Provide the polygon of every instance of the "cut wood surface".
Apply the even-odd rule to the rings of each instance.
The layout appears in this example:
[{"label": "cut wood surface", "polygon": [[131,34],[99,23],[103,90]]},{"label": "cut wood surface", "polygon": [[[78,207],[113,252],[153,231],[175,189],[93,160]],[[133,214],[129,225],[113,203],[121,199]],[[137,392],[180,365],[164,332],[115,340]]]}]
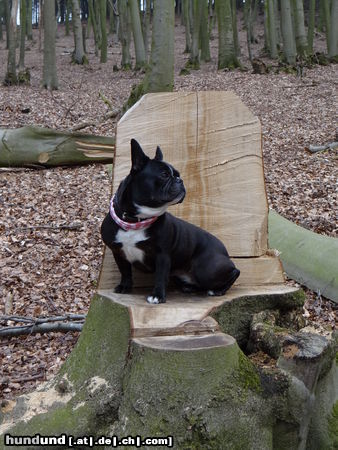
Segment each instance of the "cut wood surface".
[{"label": "cut wood surface", "polygon": [[259,121],[233,92],[229,92],[148,93],[124,115],[117,126],[116,149],[113,176],[113,193],[117,189],[120,182],[130,172],[130,139],[137,139],[148,155],[153,158],[157,144],[161,147],[165,160],[171,163],[180,172],[188,192],[183,204],[170,208],[170,212],[213,233],[224,242],[241,274],[234,286],[224,296],[218,297],[179,293],[173,288],[168,290],[167,303],[158,305],[146,304],[145,297],[153,285],[153,276],[134,271],[134,292],[129,295],[115,294],[114,289],[121,279],[110,249],[105,248],[98,293],[106,298],[129,308],[132,337],[138,337],[184,335],[191,332],[203,334],[215,332],[217,327],[207,319],[209,315],[215,308],[238,298],[289,294],[298,290],[284,285],[283,269],[278,257],[268,252],[267,237],[268,209],[264,183],[261,142],[261,130]]}]

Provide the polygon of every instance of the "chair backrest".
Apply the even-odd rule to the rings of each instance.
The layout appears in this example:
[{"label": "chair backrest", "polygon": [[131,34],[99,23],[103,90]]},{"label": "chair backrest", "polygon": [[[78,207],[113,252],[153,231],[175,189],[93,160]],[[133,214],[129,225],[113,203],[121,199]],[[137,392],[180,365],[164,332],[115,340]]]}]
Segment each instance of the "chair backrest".
[{"label": "chair backrest", "polygon": [[[129,173],[131,164],[130,149],[130,139],[135,137],[149,157],[154,157],[157,144],[161,147],[165,160],[172,164],[181,174],[188,193],[183,203],[170,208],[170,212],[211,232],[224,242],[231,257],[243,259],[265,255],[267,250],[267,236],[268,208],[264,181],[260,122],[233,92],[213,91],[203,92],[183,92],[147,94],[122,117],[117,126],[116,145],[116,154],[113,173],[113,191],[115,192],[121,180]],[[281,269],[278,263],[273,270],[281,281]],[[110,270],[104,262],[103,271]],[[262,271],[257,267],[257,276]]]}]

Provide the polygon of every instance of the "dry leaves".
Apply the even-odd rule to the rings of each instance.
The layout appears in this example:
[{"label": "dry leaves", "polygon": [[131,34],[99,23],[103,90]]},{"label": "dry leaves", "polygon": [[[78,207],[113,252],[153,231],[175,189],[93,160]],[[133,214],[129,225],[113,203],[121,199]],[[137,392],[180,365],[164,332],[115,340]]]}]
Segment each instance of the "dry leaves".
[{"label": "dry leaves", "polygon": [[[35,316],[68,313],[86,313],[97,283],[102,257],[102,246],[99,229],[107,210],[111,184],[105,168],[99,165],[70,169],[60,168],[43,171],[0,172],[0,313]],[[334,97],[336,93],[337,67],[333,65],[306,70],[303,78],[285,74],[254,75],[249,72],[217,72],[217,40],[211,40],[212,61],[186,76],[178,76],[189,55],[183,54],[185,40],[182,25],[176,25],[176,40],[175,90],[233,90],[260,119],[262,124],[265,175],[269,204],[284,216],[312,230],[334,236],[337,232],[337,155],[333,150],[312,155],[303,150],[311,144],[319,145],[335,140],[336,134]],[[84,67],[71,64],[72,37],[64,37],[64,30],[59,29],[57,42],[59,90],[52,93],[40,88],[42,69],[42,54],[38,50],[37,34],[26,55],[26,62],[31,71],[31,85],[7,88],[0,86],[0,128],[17,127],[34,124],[66,131],[82,122],[95,122],[107,113],[107,106],[100,97],[100,92],[111,101],[114,107],[120,108],[127,99],[132,86],[142,79],[143,74],[131,72],[113,72],[113,64],[120,64],[121,55],[119,46],[111,43],[107,64],[100,64],[94,53],[91,40],[87,42],[90,64]],[[10,398],[33,387],[57,371],[76,343],[77,334],[47,334],[0,340],[0,385],[6,398]],[[319,307],[315,294],[308,290],[306,306],[308,317],[324,327],[334,328],[336,319],[334,305],[322,299]],[[85,129],[89,134],[114,135],[115,120],[108,119],[99,125]],[[0,79],[4,78],[7,60],[4,40],[0,43]],[[245,55],[245,33],[241,31],[240,36],[243,52],[242,60],[248,67],[248,61]],[[259,34],[260,43],[252,48],[256,56],[262,45],[262,33]],[[323,40],[321,36],[316,45],[323,46]],[[72,231],[63,225],[75,225]]]}]

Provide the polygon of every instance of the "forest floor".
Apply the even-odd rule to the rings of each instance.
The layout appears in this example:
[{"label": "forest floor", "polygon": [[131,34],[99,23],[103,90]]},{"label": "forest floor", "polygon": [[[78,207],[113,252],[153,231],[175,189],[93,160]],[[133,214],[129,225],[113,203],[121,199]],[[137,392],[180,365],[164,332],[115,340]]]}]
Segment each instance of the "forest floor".
[{"label": "forest floor", "polygon": [[[7,313],[34,317],[78,313],[86,314],[92,296],[96,289],[103,249],[99,230],[101,222],[107,212],[111,183],[106,168],[100,164],[83,167],[44,170],[0,171],[0,314]],[[304,69],[302,77],[285,73],[253,74],[246,53],[246,39],[244,31],[240,32],[242,52],[241,62],[247,71],[217,71],[217,45],[216,30],[211,45],[211,62],[201,64],[201,69],[184,76],[178,75],[189,57],[184,52],[185,42],[183,26],[176,24],[176,35],[175,91],[211,90],[233,90],[260,120],[262,125],[265,177],[269,206],[285,217],[310,230],[331,236],[337,236],[337,153],[333,150],[312,154],[305,150],[310,144],[322,145],[336,140],[336,104],[337,65],[319,66]],[[110,100],[115,108],[121,108],[128,98],[132,87],[142,79],[143,73],[130,71],[113,71],[113,65],[120,65],[121,55],[120,46],[111,37],[107,64],[101,64],[95,55],[91,39],[87,41],[89,64],[83,67],[72,64],[73,37],[64,37],[64,30],[59,28],[57,42],[57,63],[59,91],[50,92],[41,88],[43,54],[39,50],[38,30],[34,31],[34,41],[27,44],[26,63],[31,73],[31,86],[0,87],[0,128],[15,128],[27,125],[36,125],[69,131],[83,122],[98,122],[109,110],[99,93]],[[57,371],[77,341],[78,333],[49,333],[49,334],[0,339],[0,395],[8,399],[32,389]],[[316,293],[307,290],[306,314],[314,321],[315,326],[333,330],[337,325],[336,306]],[[87,127],[83,132],[113,137],[117,119],[107,119],[94,126]],[[7,54],[4,41],[0,42],[0,80],[4,79],[7,62]],[[263,46],[263,32],[258,34],[258,44],[253,45],[253,55],[261,57],[260,50]],[[316,45],[319,50],[325,49],[324,35],[316,35]],[[63,229],[62,225],[81,224],[74,230]],[[38,228],[46,224],[51,228]],[[277,67],[276,62],[266,61]]]}]

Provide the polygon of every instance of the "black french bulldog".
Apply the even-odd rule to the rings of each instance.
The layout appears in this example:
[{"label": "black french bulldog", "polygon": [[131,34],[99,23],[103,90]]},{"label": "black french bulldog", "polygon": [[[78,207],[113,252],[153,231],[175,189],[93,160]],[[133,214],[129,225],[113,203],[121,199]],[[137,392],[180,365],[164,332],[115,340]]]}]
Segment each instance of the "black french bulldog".
[{"label": "black french bulldog", "polygon": [[184,292],[204,292],[210,295],[223,295],[232,285],[238,277],[240,273],[231,260],[223,243],[205,230],[173,216],[166,212],[168,206],[182,202],[185,196],[185,187],[178,171],[164,160],[161,150],[157,146],[155,159],[151,159],[145,155],[137,140],[131,139],[131,155],[132,165],[130,173],[120,184],[111,202],[110,209],[101,226],[102,240],[112,251],[121,274],[121,281],[114,291],[118,293],[129,293],[132,288],[132,266],[140,270],[155,273],[155,284],[152,294],[147,297],[148,303],[164,303],[166,299],[166,289],[170,275],[174,278]]}]

